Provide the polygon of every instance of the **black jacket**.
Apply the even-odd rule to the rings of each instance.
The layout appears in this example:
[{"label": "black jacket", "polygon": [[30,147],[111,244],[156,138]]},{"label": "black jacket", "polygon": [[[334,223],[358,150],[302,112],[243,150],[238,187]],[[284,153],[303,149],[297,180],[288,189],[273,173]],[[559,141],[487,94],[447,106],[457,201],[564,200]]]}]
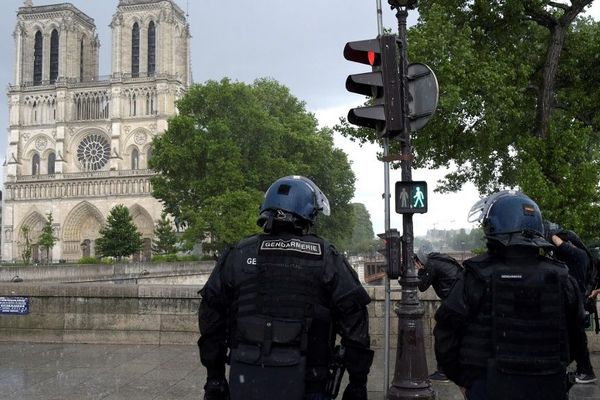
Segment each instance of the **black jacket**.
[{"label": "black jacket", "polygon": [[[221,257],[201,293],[202,298],[199,313],[200,338],[198,342],[202,364],[207,368],[208,378],[224,378],[227,352],[235,338],[234,325],[236,318],[236,310],[241,308],[242,301],[238,302],[240,291],[240,281],[248,270],[259,267],[261,252],[270,246],[271,253],[275,252],[273,245],[282,253],[292,252],[294,257],[309,257],[312,261],[311,274],[319,277],[314,289],[314,301],[321,307],[326,308],[331,316],[331,325],[341,337],[341,342],[346,348],[346,366],[350,375],[360,376],[365,382],[372,360],[370,345],[367,305],[371,300],[360,282],[356,273],[331,244],[314,235],[296,235],[288,233],[260,234],[243,240]],[[323,354],[330,354],[329,339],[322,329],[318,332],[309,331],[307,355],[307,375],[313,373],[319,375],[317,385],[324,384],[322,365]],[[284,265],[297,271],[302,269],[301,265]],[[315,260],[321,260],[315,269]],[[315,373],[314,368],[320,369]]]},{"label": "black jacket", "polygon": [[462,272],[462,267],[454,258],[442,253],[433,252],[428,255],[424,268],[418,270],[418,274],[419,282],[418,287],[421,292],[426,291],[432,285],[438,297],[442,299],[446,298],[455,282],[459,273]]},{"label": "black jacket", "polygon": [[590,268],[591,258],[585,250],[580,248],[569,242],[565,241],[556,248],[555,255],[557,259],[565,263],[569,270],[569,274],[575,279],[582,294],[586,294],[586,286],[591,283],[586,282],[586,277],[588,272],[588,268]]}]

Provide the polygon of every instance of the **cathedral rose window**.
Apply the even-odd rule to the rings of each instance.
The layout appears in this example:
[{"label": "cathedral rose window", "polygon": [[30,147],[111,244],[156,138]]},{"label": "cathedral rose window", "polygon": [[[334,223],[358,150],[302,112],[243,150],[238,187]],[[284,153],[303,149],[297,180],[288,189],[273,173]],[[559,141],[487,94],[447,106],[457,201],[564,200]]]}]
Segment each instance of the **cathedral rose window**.
[{"label": "cathedral rose window", "polygon": [[77,158],[84,170],[91,171],[101,170],[106,164],[110,156],[110,146],[106,138],[98,134],[90,134],[81,141],[78,147],[77,154]]}]

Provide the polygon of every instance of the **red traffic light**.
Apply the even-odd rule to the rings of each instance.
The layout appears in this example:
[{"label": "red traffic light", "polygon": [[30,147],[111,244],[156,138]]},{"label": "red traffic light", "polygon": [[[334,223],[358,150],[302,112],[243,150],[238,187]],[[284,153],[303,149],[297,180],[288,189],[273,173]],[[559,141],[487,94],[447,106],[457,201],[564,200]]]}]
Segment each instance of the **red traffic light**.
[{"label": "red traffic light", "polygon": [[379,66],[381,62],[381,50],[379,38],[374,39],[350,42],[346,43],[344,50],[344,56],[347,60],[373,66]]}]

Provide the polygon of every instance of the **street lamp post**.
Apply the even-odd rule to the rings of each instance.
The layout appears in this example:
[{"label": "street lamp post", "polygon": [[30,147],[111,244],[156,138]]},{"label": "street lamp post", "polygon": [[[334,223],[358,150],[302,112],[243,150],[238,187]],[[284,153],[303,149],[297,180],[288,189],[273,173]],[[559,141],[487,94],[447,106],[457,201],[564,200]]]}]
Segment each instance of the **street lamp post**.
[{"label": "street lamp post", "polygon": [[[423,320],[424,310],[419,301],[417,293],[418,279],[413,260],[414,249],[413,218],[411,213],[403,214],[403,229],[402,268],[403,272],[400,280],[402,296],[400,302],[396,304],[395,311],[398,317],[398,325],[397,354],[393,381],[387,396],[387,400],[418,399],[434,399],[435,395],[428,378],[428,372],[425,352],[423,330]],[[387,0],[392,8],[397,10],[398,28],[398,34],[400,41],[400,74],[402,82],[403,139],[401,143],[401,171],[402,181],[412,181],[412,152],[410,137],[407,79],[408,62],[407,57],[407,37],[406,22],[409,9],[414,9],[417,0]]]}]

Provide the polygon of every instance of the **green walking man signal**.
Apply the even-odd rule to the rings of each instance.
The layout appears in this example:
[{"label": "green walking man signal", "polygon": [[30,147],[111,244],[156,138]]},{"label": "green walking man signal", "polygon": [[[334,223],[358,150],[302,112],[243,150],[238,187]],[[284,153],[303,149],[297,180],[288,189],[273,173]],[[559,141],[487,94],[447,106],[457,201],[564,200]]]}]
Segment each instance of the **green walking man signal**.
[{"label": "green walking man signal", "polygon": [[427,182],[423,181],[398,181],[395,185],[395,205],[396,213],[402,214],[419,213],[426,213],[428,208],[428,201]]}]

